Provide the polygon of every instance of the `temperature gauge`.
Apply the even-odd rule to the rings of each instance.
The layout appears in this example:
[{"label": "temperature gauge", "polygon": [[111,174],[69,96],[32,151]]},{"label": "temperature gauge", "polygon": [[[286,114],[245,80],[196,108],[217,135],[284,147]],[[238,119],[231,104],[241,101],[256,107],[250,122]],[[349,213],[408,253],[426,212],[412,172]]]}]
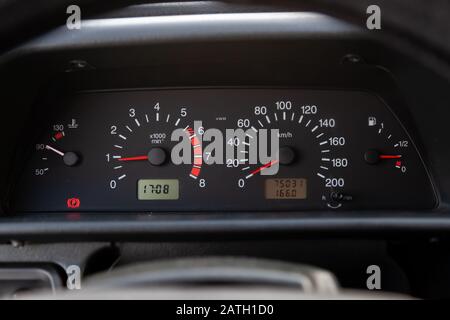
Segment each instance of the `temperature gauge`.
[{"label": "temperature gauge", "polygon": [[73,167],[79,165],[81,161],[81,152],[78,150],[74,150],[70,142],[73,138],[71,136],[76,135],[78,128],[78,124],[76,119],[72,119],[66,124],[54,124],[52,127],[52,131],[45,141],[36,144],[36,150],[40,159],[38,167],[34,169],[34,175],[39,176],[47,175],[54,167]]}]

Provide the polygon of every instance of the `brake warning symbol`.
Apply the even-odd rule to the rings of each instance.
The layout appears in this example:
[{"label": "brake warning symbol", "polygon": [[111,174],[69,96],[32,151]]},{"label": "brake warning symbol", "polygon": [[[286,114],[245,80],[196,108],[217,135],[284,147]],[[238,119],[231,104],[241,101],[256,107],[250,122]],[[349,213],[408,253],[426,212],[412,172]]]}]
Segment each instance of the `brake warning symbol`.
[{"label": "brake warning symbol", "polygon": [[78,198],[71,198],[67,199],[67,208],[74,209],[79,208],[80,206],[80,199]]}]

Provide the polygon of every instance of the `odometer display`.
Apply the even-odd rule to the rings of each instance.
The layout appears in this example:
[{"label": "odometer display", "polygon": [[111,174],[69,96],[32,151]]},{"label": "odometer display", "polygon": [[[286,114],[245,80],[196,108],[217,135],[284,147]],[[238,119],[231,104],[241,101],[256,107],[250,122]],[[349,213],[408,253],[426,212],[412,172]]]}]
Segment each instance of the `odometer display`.
[{"label": "odometer display", "polygon": [[284,178],[282,179],[266,179],[265,184],[265,199],[307,199],[307,180],[300,178]]},{"label": "odometer display", "polygon": [[138,190],[137,195],[139,200],[175,200],[179,199],[179,181],[176,179],[139,179],[138,182]]}]

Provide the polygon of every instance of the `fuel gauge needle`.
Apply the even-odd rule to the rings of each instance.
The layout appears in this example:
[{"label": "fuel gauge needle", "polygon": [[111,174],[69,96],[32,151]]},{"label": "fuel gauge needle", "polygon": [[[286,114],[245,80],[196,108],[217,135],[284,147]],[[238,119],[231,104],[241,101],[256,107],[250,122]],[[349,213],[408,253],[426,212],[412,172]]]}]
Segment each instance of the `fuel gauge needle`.
[{"label": "fuel gauge needle", "polygon": [[379,155],[379,159],[399,159],[403,156],[401,155]]},{"label": "fuel gauge needle", "polygon": [[378,163],[382,160],[394,159],[398,159],[402,158],[402,155],[388,154],[382,154],[378,151],[374,149],[369,149],[369,150],[365,152],[364,157],[365,161],[370,165],[374,165]]}]

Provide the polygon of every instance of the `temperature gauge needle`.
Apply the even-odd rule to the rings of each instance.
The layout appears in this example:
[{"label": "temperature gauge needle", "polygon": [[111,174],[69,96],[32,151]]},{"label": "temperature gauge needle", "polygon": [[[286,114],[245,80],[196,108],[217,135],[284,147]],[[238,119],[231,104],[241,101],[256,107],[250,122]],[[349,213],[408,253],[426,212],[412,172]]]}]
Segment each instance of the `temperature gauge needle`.
[{"label": "temperature gauge needle", "polygon": [[149,160],[148,156],[147,155],[145,156],[139,156],[129,157],[119,158],[118,161],[136,161]]},{"label": "temperature gauge needle", "polygon": [[45,149],[52,151],[61,156],[64,157],[65,153],[58,150],[48,145],[47,146],[46,144]]},{"label": "temperature gauge needle", "polygon": [[68,166],[73,166],[77,164],[80,160],[79,156],[74,152],[65,152],[65,153],[55,148],[48,145],[46,145],[44,149],[49,150],[57,154],[62,157],[63,157],[63,162]]},{"label": "temperature gauge needle", "polygon": [[265,169],[270,167],[279,162],[279,160],[273,160],[266,164],[265,164],[262,166],[251,172],[250,174],[246,176],[246,180],[247,179],[251,177]]}]

